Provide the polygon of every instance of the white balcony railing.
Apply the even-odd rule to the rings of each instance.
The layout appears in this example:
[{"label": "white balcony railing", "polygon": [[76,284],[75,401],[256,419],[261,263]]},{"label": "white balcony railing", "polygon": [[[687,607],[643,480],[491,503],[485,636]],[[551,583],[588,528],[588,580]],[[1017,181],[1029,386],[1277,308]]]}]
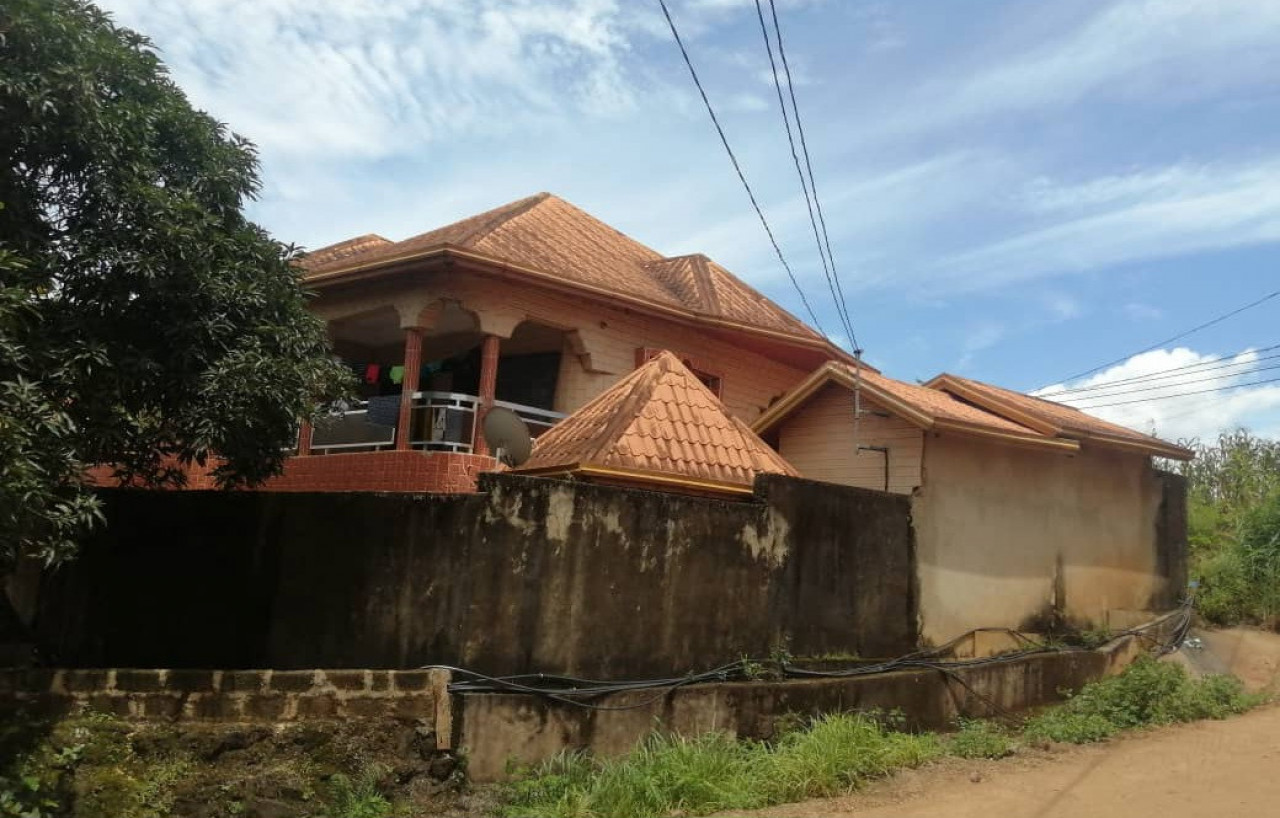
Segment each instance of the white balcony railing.
[{"label": "white balcony railing", "polygon": [[[480,401],[477,396],[450,392],[416,392],[410,416],[410,447],[418,450],[464,453],[471,453],[476,436],[476,423]],[[355,403],[350,408],[317,422],[313,429],[311,450],[315,455],[356,451],[378,451],[394,449],[400,396],[385,396]],[[512,410],[526,422],[535,438],[565,417],[563,413],[502,401],[495,401],[494,405]]]}]

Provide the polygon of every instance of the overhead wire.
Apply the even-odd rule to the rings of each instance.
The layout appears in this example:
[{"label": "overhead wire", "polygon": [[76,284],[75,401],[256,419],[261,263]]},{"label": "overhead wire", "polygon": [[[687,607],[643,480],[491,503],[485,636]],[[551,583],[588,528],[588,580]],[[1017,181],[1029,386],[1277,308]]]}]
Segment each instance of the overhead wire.
[{"label": "overhead wire", "polygon": [[1280,296],[1280,289],[1258,299],[1178,334],[1158,342],[1142,349],[1076,374],[1060,379],[1060,382],[1067,382],[1081,378],[1101,370],[1126,361],[1135,356],[1158,349],[1170,343],[1180,340],[1207,328],[1218,324],[1270,300]]},{"label": "overhead wire", "polygon": [[671,32],[725,150],[772,245],[778,258],[800,298],[815,328],[824,336],[826,335],[805,293],[791,267],[788,263],[756,197],[747,180],[739,162],[730,145],[725,132],[711,104],[673,19],[665,0],[658,0]]},{"label": "overhead wire", "polygon": [[1128,385],[1136,385],[1153,381],[1201,374],[1205,372],[1237,367],[1250,367],[1260,362],[1280,358],[1280,354],[1254,358],[1247,360],[1236,360],[1241,356],[1280,349],[1280,345],[1276,345],[1243,351],[1232,356],[1230,360],[1219,358],[1160,370],[1142,375],[1078,387],[1066,388],[1052,392],[1042,392],[1039,397],[1051,399],[1060,395],[1066,396],[1080,393],[1111,389]]},{"label": "overhead wire", "polygon": [[[1140,385],[1127,389],[1101,395],[1067,396],[1077,408],[1088,408],[1088,406],[1075,403],[1075,401],[1087,401],[1101,400],[1153,391],[1178,389],[1184,386],[1201,383],[1206,383],[1245,376],[1251,376],[1257,373],[1280,369],[1280,365],[1273,365],[1264,367],[1255,367],[1244,372],[1220,374],[1206,378],[1184,380],[1169,384],[1147,385]],[[1055,395],[1044,396],[1052,399]]]},{"label": "overhead wire", "polygon": [[[762,0],[755,0],[757,15],[794,167],[800,182],[824,275],[842,327],[852,347],[857,350],[859,346],[835,265],[835,261],[816,189],[816,184],[789,65],[785,52],[776,6],[770,0],[771,14],[779,56],[783,63],[791,106],[789,114],[762,6]],[[793,115],[805,160],[802,167],[791,124]]]},{"label": "overhead wire", "polygon": [[1160,395],[1137,399],[1091,405],[1083,408],[1090,410],[1137,403],[1146,403],[1180,398],[1203,394],[1227,392],[1245,388],[1260,386],[1280,382],[1280,378],[1267,379],[1229,386],[1205,389],[1166,395]]}]

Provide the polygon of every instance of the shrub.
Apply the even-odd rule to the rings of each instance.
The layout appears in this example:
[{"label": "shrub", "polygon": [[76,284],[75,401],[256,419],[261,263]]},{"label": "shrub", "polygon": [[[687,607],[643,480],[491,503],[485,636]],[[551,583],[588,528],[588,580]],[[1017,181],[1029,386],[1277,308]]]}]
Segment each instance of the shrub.
[{"label": "shrub", "polygon": [[1189,721],[1204,718],[1221,718],[1244,711],[1261,702],[1261,697],[1246,695],[1239,681],[1231,677],[1213,676],[1198,681],[1190,679],[1181,666],[1157,661],[1149,657],[1141,657],[1119,675],[1087,684],[1064,704],[1029,720],[1024,731],[1029,738],[1076,743],[1104,740],[1124,729]]},{"label": "shrub", "polygon": [[998,759],[1013,753],[1013,741],[999,725],[987,720],[960,719],[959,730],[949,738],[947,748],[949,753],[958,757],[972,759],[983,758]]},{"label": "shrub", "polygon": [[392,805],[379,789],[379,781],[389,772],[384,768],[374,764],[363,769],[355,779],[341,773],[335,774],[330,778],[329,809],[332,818],[387,818],[391,815]]}]

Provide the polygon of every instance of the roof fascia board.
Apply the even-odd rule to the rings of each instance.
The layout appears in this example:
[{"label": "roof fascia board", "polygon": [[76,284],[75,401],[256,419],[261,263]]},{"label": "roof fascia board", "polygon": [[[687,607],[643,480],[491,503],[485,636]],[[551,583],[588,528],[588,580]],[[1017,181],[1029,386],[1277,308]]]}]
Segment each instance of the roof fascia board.
[{"label": "roof fascia board", "polygon": [[[805,380],[766,411],[750,426],[756,434],[764,434],[799,408],[826,385],[833,383],[852,389],[858,386],[856,376],[848,373],[838,364],[830,362],[811,373]],[[935,421],[932,417],[906,404],[887,392],[864,380],[859,386],[871,398],[902,418],[923,429],[929,429]]]},{"label": "roof fascia board", "polygon": [[1014,445],[1021,445],[1073,453],[1079,451],[1080,445],[1077,441],[1069,439],[1046,437],[1030,434],[1022,434],[991,429],[968,423],[947,419],[939,419],[935,425],[935,430],[944,431],[996,440]]}]

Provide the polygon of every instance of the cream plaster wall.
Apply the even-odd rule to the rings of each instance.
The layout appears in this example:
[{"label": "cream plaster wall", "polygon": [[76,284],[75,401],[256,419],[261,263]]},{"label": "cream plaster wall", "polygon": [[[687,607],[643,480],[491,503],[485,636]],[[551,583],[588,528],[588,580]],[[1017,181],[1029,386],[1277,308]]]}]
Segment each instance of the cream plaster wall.
[{"label": "cream plaster wall", "polygon": [[923,637],[937,644],[972,628],[992,626],[1034,630],[1055,607],[1077,624],[1105,625],[1109,610],[1144,610],[1165,581],[1157,575],[1156,525],[1162,490],[1148,457],[1085,446],[1075,455],[995,444],[961,436],[930,434],[924,446],[924,485],[913,500]]}]

